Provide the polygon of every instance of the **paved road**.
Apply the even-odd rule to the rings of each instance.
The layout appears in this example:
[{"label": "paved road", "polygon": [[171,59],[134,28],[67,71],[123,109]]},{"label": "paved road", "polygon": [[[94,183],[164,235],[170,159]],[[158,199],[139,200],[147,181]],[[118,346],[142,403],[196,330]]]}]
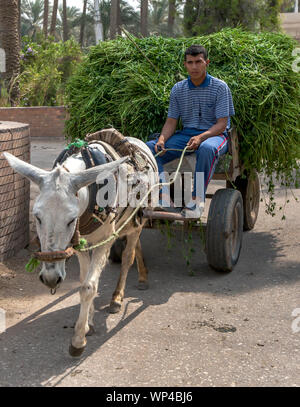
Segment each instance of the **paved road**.
[{"label": "paved road", "polygon": [[[79,310],[78,278],[79,272],[76,258],[69,261],[66,280],[55,296],[51,296],[46,288],[39,282],[36,274],[24,273],[23,268],[28,256],[23,252],[16,258],[4,263],[7,273],[0,281],[0,306],[6,310],[7,330],[0,335],[0,386],[296,386],[300,386],[299,357],[300,332],[296,332],[300,326],[292,312],[300,306],[299,290],[300,270],[299,230],[300,226],[299,205],[288,192],[290,202],[286,207],[286,220],[265,215],[263,202],[255,229],[243,234],[243,246],[239,262],[234,271],[228,274],[216,273],[208,267],[198,234],[194,235],[194,253],[189,270],[186,265],[183,253],[182,237],[177,232],[168,249],[166,236],[156,230],[145,230],[142,235],[142,245],[149,272],[150,287],[148,291],[137,291],[137,273],[135,265],[129,273],[123,309],[118,315],[109,315],[107,308],[118,277],[119,267],[113,264],[106,267],[100,278],[99,294],[95,301],[96,311],[95,318],[96,334],[88,339],[88,345],[81,359],[71,358],[68,353],[68,347]],[[48,168],[62,146],[62,142],[46,144],[36,141],[32,148],[32,163]],[[284,203],[284,191],[277,189],[276,194],[279,203]],[[294,189],[292,193],[300,198],[299,190]],[[212,184],[209,189],[214,190],[219,184]]]}]

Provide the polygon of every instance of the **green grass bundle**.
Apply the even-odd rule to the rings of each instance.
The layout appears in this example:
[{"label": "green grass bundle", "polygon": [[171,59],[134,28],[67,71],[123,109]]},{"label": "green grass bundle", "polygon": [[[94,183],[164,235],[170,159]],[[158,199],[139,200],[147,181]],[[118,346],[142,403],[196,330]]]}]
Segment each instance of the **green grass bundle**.
[{"label": "green grass bundle", "polygon": [[[208,49],[210,62],[208,70],[210,74],[227,82],[232,91],[236,113],[232,120],[240,136],[242,161],[248,169],[255,168],[259,171],[264,170],[267,175],[273,174],[287,183],[291,182],[300,152],[300,74],[292,71],[292,64],[295,58],[291,54],[297,46],[294,40],[282,34],[268,33],[256,34],[236,29],[227,29],[214,34],[196,38],[180,39],[167,39],[160,37],[153,37],[138,39],[119,38],[113,41],[104,42],[92,48],[70,80],[67,90],[67,102],[70,114],[66,127],[67,136],[72,139],[82,138],[88,133],[110,126],[115,127],[125,135],[146,140],[149,134],[160,131],[166,118],[170,92],[173,85],[187,76],[183,66],[183,55],[186,48],[193,44],[202,44]],[[271,182],[268,189],[272,189]]]}]

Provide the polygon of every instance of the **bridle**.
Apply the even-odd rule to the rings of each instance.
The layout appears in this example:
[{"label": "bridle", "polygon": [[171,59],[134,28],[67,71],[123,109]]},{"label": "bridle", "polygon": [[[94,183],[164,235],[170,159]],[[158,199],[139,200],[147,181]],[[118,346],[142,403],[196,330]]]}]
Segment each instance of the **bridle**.
[{"label": "bridle", "polygon": [[43,262],[48,262],[53,263],[51,262],[56,262],[68,259],[76,253],[76,251],[73,246],[69,246],[68,248],[62,251],[41,252],[35,252],[31,255],[36,259]]},{"label": "bridle", "polygon": [[[76,248],[79,244],[80,240],[79,227],[79,220],[77,217],[77,221],[75,231],[70,243],[71,243],[65,250],[45,252],[39,251],[32,253],[32,257],[42,262],[49,262],[51,263],[69,259],[72,256],[77,252]],[[40,242],[38,237],[37,237],[33,240],[40,245]]]},{"label": "bridle", "polygon": [[[79,219],[77,217],[75,230],[69,246],[65,250],[57,251],[52,251],[44,252],[40,251],[32,253],[32,257],[42,262],[51,262],[49,263],[56,262],[66,260],[77,253],[75,247],[79,245],[80,240],[79,223]],[[40,242],[38,236],[36,236],[35,241],[40,247]],[[62,166],[66,172],[71,172],[63,164]],[[78,193],[75,194],[78,200]]]}]

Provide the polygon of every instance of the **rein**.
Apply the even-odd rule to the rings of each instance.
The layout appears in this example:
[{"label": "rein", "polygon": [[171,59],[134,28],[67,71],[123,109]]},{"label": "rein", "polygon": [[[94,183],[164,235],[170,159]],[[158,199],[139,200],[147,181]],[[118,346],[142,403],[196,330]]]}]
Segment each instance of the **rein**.
[{"label": "rein", "polygon": [[[109,242],[115,238],[118,238],[121,231],[129,222],[136,214],[143,204],[146,199],[152,191],[154,188],[162,186],[168,186],[172,185],[175,181],[178,175],[178,173],[182,164],[183,159],[186,152],[191,152],[188,150],[188,146],[187,146],[182,150],[179,151],[183,151],[182,152],[174,177],[170,182],[160,183],[160,182],[152,186],[142,199],[139,204],[132,213],[116,232],[112,233],[108,238],[94,245],[87,247],[80,248],[78,251],[84,252],[87,251],[92,250],[99,247],[104,245]],[[162,154],[161,150],[158,154]],[[167,151],[167,148],[166,150],[163,151]]]}]

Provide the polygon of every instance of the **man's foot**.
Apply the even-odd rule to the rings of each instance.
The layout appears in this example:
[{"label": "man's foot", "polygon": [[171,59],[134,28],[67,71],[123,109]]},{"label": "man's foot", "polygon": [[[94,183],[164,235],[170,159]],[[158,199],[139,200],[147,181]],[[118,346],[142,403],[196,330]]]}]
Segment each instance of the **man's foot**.
[{"label": "man's foot", "polygon": [[180,213],[181,208],[175,208],[173,202],[166,202],[160,199],[158,205],[155,209],[155,211],[167,212],[174,213]]},{"label": "man's foot", "polygon": [[203,205],[200,205],[193,202],[190,202],[187,206],[182,209],[181,214],[183,217],[191,219],[199,219],[201,216],[203,212]]}]

